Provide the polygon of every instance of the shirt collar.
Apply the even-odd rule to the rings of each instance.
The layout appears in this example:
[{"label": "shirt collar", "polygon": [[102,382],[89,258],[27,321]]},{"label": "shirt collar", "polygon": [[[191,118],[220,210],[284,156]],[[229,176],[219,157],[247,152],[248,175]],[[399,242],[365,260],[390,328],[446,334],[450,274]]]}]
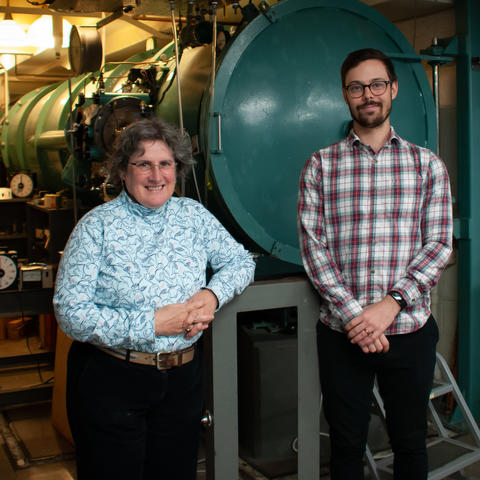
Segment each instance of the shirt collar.
[{"label": "shirt collar", "polygon": [[125,203],[129,211],[133,214],[143,217],[155,218],[156,217],[163,218],[170,202],[171,202],[171,198],[166,201],[163,205],[157,208],[152,208],[146,207],[131,198],[129,194],[123,189],[120,195]]},{"label": "shirt collar", "polygon": [[[394,126],[390,126],[390,135],[386,142],[385,141],[385,146],[389,146],[393,144],[399,144],[401,143],[401,139],[396,132],[393,127]],[[352,128],[349,133],[347,137],[347,139],[348,143],[352,146],[362,144],[361,140]]]}]

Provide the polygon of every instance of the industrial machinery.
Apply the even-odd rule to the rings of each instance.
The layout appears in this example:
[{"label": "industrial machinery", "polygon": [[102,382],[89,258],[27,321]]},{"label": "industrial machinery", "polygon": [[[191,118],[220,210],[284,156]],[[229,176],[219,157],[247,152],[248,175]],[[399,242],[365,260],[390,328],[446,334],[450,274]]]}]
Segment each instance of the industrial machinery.
[{"label": "industrial machinery", "polygon": [[[0,126],[0,152],[9,173],[28,173],[34,177],[38,188],[51,192],[67,188],[89,205],[107,200],[110,195],[106,170],[106,161],[115,137],[125,126],[143,116],[154,115],[181,126],[191,136],[197,163],[194,173],[177,193],[192,196],[206,205],[237,238],[258,255],[257,277],[280,275],[302,270],[297,236],[296,203],[299,176],[305,161],[312,152],[343,137],[350,129],[350,114],[342,96],[339,68],[348,53],[358,48],[373,47],[382,50],[393,59],[400,87],[392,112],[392,123],[399,134],[417,144],[437,150],[437,115],[431,89],[419,56],[398,29],[373,9],[356,0],[284,0],[270,6],[264,1],[246,4],[242,9],[243,20],[233,28],[217,26],[214,1],[208,16],[189,18],[174,42],[139,54],[121,63],[105,65],[96,71],[83,73],[69,81],[39,88],[25,95],[11,108],[6,122]],[[283,425],[288,430],[274,439],[264,437],[253,429],[241,433],[251,439],[251,455],[272,456],[289,449],[297,428],[295,414],[288,410],[289,418]],[[264,333],[249,324],[244,349],[270,354],[273,342],[263,339]],[[259,397],[279,397],[275,389],[284,386],[284,371],[271,369],[269,389],[258,393]],[[468,258],[480,249],[470,248],[470,232],[475,231],[467,213],[462,215],[461,232]],[[467,82],[471,67],[465,55],[458,64],[464,69],[464,96],[470,91]],[[286,348],[281,354],[284,361],[294,363],[297,352]],[[474,369],[464,360],[476,394],[478,387]],[[473,352],[477,335],[471,335],[462,328]],[[226,44],[216,43],[222,30]],[[458,135],[468,136],[470,129],[462,128]],[[21,179],[19,192],[24,191],[26,183]],[[254,369],[262,376],[264,365]],[[469,171],[463,177],[465,182],[471,178]],[[468,261],[463,260],[464,269],[469,271]],[[472,289],[469,283],[463,290],[469,293]],[[254,414],[264,418],[264,412],[259,410]]]},{"label": "industrial machinery", "polygon": [[186,25],[177,42],[136,56],[121,64],[104,66],[101,71],[81,75],[67,82],[40,88],[27,94],[11,109],[1,135],[1,152],[6,165],[12,172],[25,170],[36,174],[38,184],[43,190],[56,191],[68,185],[93,203],[103,201],[106,156],[117,133],[129,123],[144,115],[154,114],[184,127],[193,139],[197,158],[196,179],[183,190],[207,205],[239,239],[262,256],[280,260],[280,271],[288,271],[287,265],[301,265],[296,228],[296,200],[298,179],[305,160],[311,152],[340,138],[348,131],[350,115],[342,97],[339,70],[344,57],[354,49],[373,46],[384,51],[393,58],[401,86],[392,115],[392,122],[400,134],[416,143],[434,148],[436,144],[436,125],[434,105],[426,75],[417,55],[402,34],[381,15],[365,5],[353,0],[338,2],[331,0],[284,0],[271,7],[263,1],[257,7],[248,3],[248,21],[241,23],[221,53],[216,46],[217,27],[213,10],[210,22],[196,20]]}]

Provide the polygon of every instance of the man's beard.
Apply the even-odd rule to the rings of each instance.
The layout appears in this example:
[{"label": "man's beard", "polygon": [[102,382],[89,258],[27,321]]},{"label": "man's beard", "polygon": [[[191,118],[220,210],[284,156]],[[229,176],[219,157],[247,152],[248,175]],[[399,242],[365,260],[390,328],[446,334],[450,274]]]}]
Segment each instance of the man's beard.
[{"label": "man's beard", "polygon": [[[383,115],[383,108],[384,104],[381,102],[370,101],[358,106],[353,110],[351,106],[349,105],[350,112],[353,119],[361,126],[365,128],[375,128],[381,125],[389,118],[391,111],[392,106],[391,103],[387,111]],[[378,112],[374,115],[366,115],[361,113],[361,109],[368,105],[377,105],[380,107]]]}]

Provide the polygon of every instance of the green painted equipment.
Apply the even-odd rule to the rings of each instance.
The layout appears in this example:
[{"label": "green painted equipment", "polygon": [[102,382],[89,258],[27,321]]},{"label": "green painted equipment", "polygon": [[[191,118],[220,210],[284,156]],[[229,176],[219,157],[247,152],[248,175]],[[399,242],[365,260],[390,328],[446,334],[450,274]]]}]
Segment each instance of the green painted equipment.
[{"label": "green painted equipment", "polygon": [[[365,47],[379,48],[393,57],[401,87],[392,114],[392,122],[399,134],[416,143],[434,148],[436,144],[436,125],[434,103],[424,69],[413,49],[397,28],[368,6],[353,0],[284,0],[269,8],[265,5],[247,25],[238,31],[217,59],[214,86],[212,80],[211,45],[182,49],[179,71],[182,88],[184,126],[199,146],[197,172],[198,190],[187,184],[188,195],[198,196],[247,247],[265,257],[274,258],[292,265],[301,265],[296,226],[296,201],[298,180],[303,164],[311,152],[341,138],[348,130],[350,115],[343,99],[339,73],[342,62],[350,51]],[[49,188],[59,188],[60,177],[68,159],[67,143],[56,133],[69,127],[67,82],[52,89],[31,110],[25,124],[35,123],[22,158],[12,160],[18,167],[36,169],[43,184]],[[121,82],[113,80],[121,70],[141,68],[141,61],[157,61],[157,90],[152,99],[155,114],[175,123],[179,122],[176,75],[177,71],[171,44],[158,52],[145,54],[142,58],[132,59],[139,65],[120,66],[105,75],[105,87],[96,97],[104,111],[108,102],[111,113],[115,110],[107,96],[116,93],[122,95]],[[103,157],[92,155],[99,148],[95,141],[103,135],[91,135],[87,127],[89,147],[81,151],[90,155],[88,159],[78,158],[79,165],[102,161]],[[72,98],[75,103],[80,91],[91,88],[86,76],[73,81]],[[11,146],[19,141],[18,134],[7,129],[10,159]],[[145,93],[134,89],[128,95],[133,96]],[[71,178],[69,172],[63,174],[64,180]],[[96,129],[92,119],[88,128]]]},{"label": "green painted equipment", "polygon": [[[192,135],[199,134],[200,148],[205,160],[204,197],[206,204],[250,246],[290,263],[300,264],[296,225],[296,200],[298,181],[302,166],[310,153],[339,139],[347,132],[350,116],[342,96],[339,68],[348,53],[358,48],[371,47],[381,49],[393,57],[401,87],[392,114],[392,122],[399,134],[418,144],[433,148],[436,144],[436,124],[433,98],[423,67],[413,49],[397,28],[372,9],[356,1],[302,0],[285,0],[257,16],[236,36],[219,59],[213,97],[209,93],[210,60],[208,47],[191,49],[185,53],[179,68],[183,86],[188,83],[188,98],[184,103],[185,125]],[[172,121],[179,120],[175,108],[176,88],[173,84],[163,103],[157,106],[157,114]],[[195,103],[201,101],[199,122]]]}]

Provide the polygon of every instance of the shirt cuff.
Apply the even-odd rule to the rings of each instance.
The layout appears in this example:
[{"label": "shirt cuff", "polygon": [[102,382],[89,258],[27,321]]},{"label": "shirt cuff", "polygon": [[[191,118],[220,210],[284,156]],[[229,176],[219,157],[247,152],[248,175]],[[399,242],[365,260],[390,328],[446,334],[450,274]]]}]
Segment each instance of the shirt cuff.
[{"label": "shirt cuff", "polygon": [[352,298],[336,308],[338,314],[344,326],[363,312],[363,309],[360,304],[356,299]]},{"label": "shirt cuff", "polygon": [[403,279],[396,283],[391,289],[400,293],[405,300],[408,306],[410,306],[417,302],[418,299],[422,297],[422,294],[416,285],[411,280]]},{"label": "shirt cuff", "polygon": [[216,296],[217,300],[217,307],[215,311],[217,311],[222,307],[224,303],[226,303],[229,299],[224,296],[219,288],[217,288],[213,285],[208,284],[206,287],[202,287],[202,289],[207,289],[209,290]]},{"label": "shirt cuff", "polygon": [[219,308],[220,303],[217,294],[211,288],[207,287],[201,287],[201,290],[207,290],[211,292],[215,297],[217,302],[217,305],[216,310],[220,309]]}]

